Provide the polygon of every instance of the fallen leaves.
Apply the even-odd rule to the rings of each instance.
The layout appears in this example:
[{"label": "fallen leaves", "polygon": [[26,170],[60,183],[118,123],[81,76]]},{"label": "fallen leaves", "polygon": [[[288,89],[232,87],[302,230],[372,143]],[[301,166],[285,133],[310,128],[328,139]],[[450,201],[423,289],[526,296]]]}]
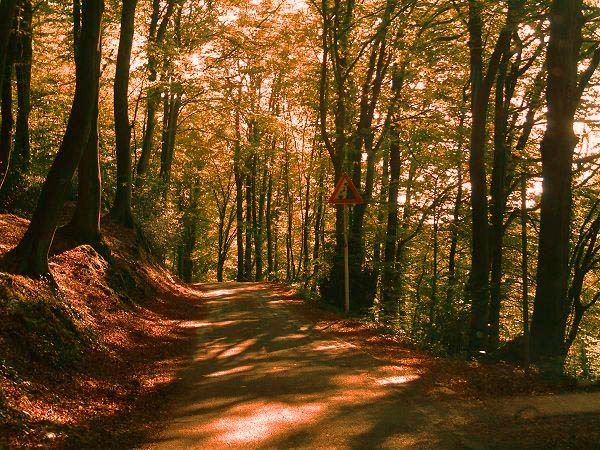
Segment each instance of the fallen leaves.
[{"label": "fallen leaves", "polygon": [[[89,246],[67,246],[51,258],[51,272],[59,288],[55,291],[43,280],[0,273],[0,381],[0,443],[12,448],[37,446],[52,447],[101,447],[108,435],[113,443],[132,442],[151,427],[152,420],[166,403],[160,394],[173,382],[181,358],[186,354],[193,331],[184,327],[184,320],[200,319],[202,310],[197,292],[179,284],[145,252],[138,249],[133,231],[110,225],[104,227],[106,241],[112,250],[111,266]],[[5,252],[16,243],[27,225],[27,221],[11,215],[0,215],[0,252]],[[70,352],[71,356],[62,362],[61,357]]]}]

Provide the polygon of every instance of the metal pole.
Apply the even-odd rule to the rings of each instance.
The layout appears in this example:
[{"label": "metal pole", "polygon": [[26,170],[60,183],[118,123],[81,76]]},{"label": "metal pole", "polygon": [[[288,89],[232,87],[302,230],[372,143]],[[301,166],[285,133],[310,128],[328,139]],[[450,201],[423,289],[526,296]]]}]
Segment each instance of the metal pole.
[{"label": "metal pole", "polygon": [[348,244],[348,207],[345,203],[343,206],[343,215],[344,237],[344,276],[345,298],[345,312],[349,314],[349,267]]}]

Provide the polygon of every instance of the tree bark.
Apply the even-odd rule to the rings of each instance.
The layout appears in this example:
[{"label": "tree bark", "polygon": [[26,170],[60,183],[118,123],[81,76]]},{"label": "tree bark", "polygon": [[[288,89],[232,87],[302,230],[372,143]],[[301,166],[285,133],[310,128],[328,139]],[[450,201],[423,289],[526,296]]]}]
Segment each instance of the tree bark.
[{"label": "tree bark", "polygon": [[387,226],[385,238],[384,253],[382,284],[382,300],[384,311],[387,315],[393,314],[396,310],[398,299],[398,289],[396,275],[396,250],[398,227],[398,202],[400,171],[400,146],[398,129],[395,125],[390,130],[389,169],[390,177],[388,189],[387,210]]},{"label": "tree bark", "polygon": [[114,110],[117,165],[117,179],[115,196],[110,215],[112,220],[127,227],[133,227],[134,222],[131,203],[132,197],[132,166],[131,143],[131,128],[129,120],[129,109],[128,98],[130,63],[134,33],[135,11],[138,0],[123,0],[122,6],[120,36],[115,73],[114,92]]},{"label": "tree bark", "polygon": [[177,86],[173,86],[170,93],[165,93],[164,125],[163,130],[163,139],[161,151],[161,161],[160,174],[163,185],[163,195],[166,199],[171,179],[171,170],[174,157],[177,129],[177,123],[179,115],[181,103],[181,94]]},{"label": "tree bark", "polygon": [[17,89],[17,99],[18,107],[15,127],[14,148],[19,176],[21,176],[28,171],[30,159],[29,116],[31,108],[31,74],[32,52],[32,6],[30,0],[21,0],[21,13],[19,19],[19,23],[17,41],[17,52],[15,64],[15,74]]},{"label": "tree bark", "polygon": [[0,5],[0,92],[2,88],[6,71],[5,67],[9,48],[10,35],[13,28],[13,23],[15,15],[17,0],[3,0]]},{"label": "tree bark", "polygon": [[162,6],[160,0],[152,0],[152,10],[149,31],[148,42],[149,46],[148,55],[148,76],[149,86],[147,96],[147,104],[145,130],[142,142],[142,149],[136,170],[137,170],[136,187],[140,184],[142,178],[146,176],[148,169],[153,146],[154,137],[156,126],[156,114],[160,100],[160,90],[154,85],[157,80],[157,59],[156,54],[159,46],[163,43],[166,31],[175,7],[177,0],[168,0],[161,20],[161,10]]},{"label": "tree bark", "polygon": [[568,267],[571,211],[572,205],[572,162],[577,139],[573,131],[574,117],[578,102],[578,72],[579,54],[582,41],[582,0],[554,0],[551,7],[550,21],[550,34],[547,53],[547,85],[546,89],[547,111],[547,125],[541,145],[543,190],[541,200],[541,212],[537,274],[537,284],[531,328],[531,357],[548,366],[548,370],[561,370],[565,353],[564,347],[567,314],[565,310],[569,271]]},{"label": "tree bark", "polygon": [[13,146],[12,140],[14,123],[13,112],[13,94],[12,77],[14,64],[15,42],[15,35],[11,33],[4,63],[4,81],[0,89],[0,105],[2,122],[0,126],[0,189],[3,187],[10,165]]},{"label": "tree bark", "polygon": [[[100,252],[105,252],[106,250],[102,243],[100,224],[101,204],[101,180],[99,150],[98,111],[99,89],[96,90],[96,100],[89,137],[78,167],[78,194],[76,206],[73,217],[63,231],[73,237],[80,243],[87,243]],[[98,58],[97,65],[99,71],[100,58]]]},{"label": "tree bark", "polygon": [[490,191],[490,210],[491,214],[490,241],[491,270],[490,285],[489,334],[489,350],[496,350],[499,344],[500,324],[500,315],[502,296],[502,278],[504,223],[507,161],[508,157],[507,134],[508,109],[505,99],[505,90],[509,56],[505,53],[500,64],[496,84],[494,120],[494,145],[493,164]]},{"label": "tree bark", "polygon": [[469,343],[472,353],[478,353],[487,349],[490,293],[490,262],[487,183],[485,159],[487,119],[490,93],[495,79],[501,58],[512,36],[516,21],[516,16],[523,0],[509,0],[506,24],[502,29],[488,63],[487,70],[484,70],[483,51],[483,39],[482,0],[469,0],[469,18],[468,22],[471,88],[471,111],[472,121],[469,154],[469,172],[471,187],[472,231],[471,247],[472,251],[471,265],[466,293],[471,305],[471,313]]},{"label": "tree bark", "polygon": [[236,194],[236,232],[237,254],[237,272],[236,281],[243,281],[245,272],[244,263],[244,243],[243,239],[244,227],[243,204],[243,193],[244,177],[241,166],[241,144],[240,121],[240,115],[239,110],[236,110],[235,120],[236,128],[236,140],[234,146],[234,171]]},{"label": "tree bark", "polygon": [[28,228],[18,245],[6,255],[4,263],[9,272],[36,275],[48,274],[48,254],[67,193],[71,186],[71,181],[89,137],[93,116],[95,100],[95,90],[99,76],[95,62],[100,51],[100,41],[101,21],[104,8],[103,0],[85,0],[82,6],[82,23],[79,47],[79,55],[76,59],[76,84],[73,102],[63,141],[42,188],[38,203]]},{"label": "tree bark", "polygon": [[267,191],[266,204],[266,229],[267,251],[267,278],[270,282],[274,266],[273,265],[273,245],[272,232],[273,222],[272,224],[273,216],[272,200],[273,190],[273,174],[271,169],[268,175]]}]

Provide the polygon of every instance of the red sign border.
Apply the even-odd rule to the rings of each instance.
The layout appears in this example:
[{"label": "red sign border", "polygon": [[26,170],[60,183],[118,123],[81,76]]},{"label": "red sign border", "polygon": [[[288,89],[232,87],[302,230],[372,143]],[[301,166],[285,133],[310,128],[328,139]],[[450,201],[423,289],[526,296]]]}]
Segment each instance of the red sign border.
[{"label": "red sign border", "polygon": [[[334,188],[334,190],[330,197],[328,201],[329,204],[339,204],[344,205],[353,204],[355,205],[364,203],[363,199],[349,176],[344,173],[340,177]],[[342,187],[344,181],[347,181],[348,187],[355,197],[351,199],[337,199],[335,198],[338,192]]]}]

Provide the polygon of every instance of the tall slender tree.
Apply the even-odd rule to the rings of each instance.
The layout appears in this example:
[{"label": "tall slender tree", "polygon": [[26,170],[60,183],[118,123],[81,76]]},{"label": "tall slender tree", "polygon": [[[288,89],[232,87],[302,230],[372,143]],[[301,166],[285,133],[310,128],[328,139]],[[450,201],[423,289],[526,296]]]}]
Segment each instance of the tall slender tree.
[{"label": "tall slender tree", "polygon": [[132,166],[131,143],[131,126],[129,120],[129,110],[128,95],[132,44],[135,30],[134,25],[137,0],[123,0],[121,14],[121,21],[120,36],[115,75],[114,90],[114,108],[117,166],[117,181],[115,197],[110,214],[111,219],[128,227],[133,227],[134,223],[131,203],[132,199]]}]

